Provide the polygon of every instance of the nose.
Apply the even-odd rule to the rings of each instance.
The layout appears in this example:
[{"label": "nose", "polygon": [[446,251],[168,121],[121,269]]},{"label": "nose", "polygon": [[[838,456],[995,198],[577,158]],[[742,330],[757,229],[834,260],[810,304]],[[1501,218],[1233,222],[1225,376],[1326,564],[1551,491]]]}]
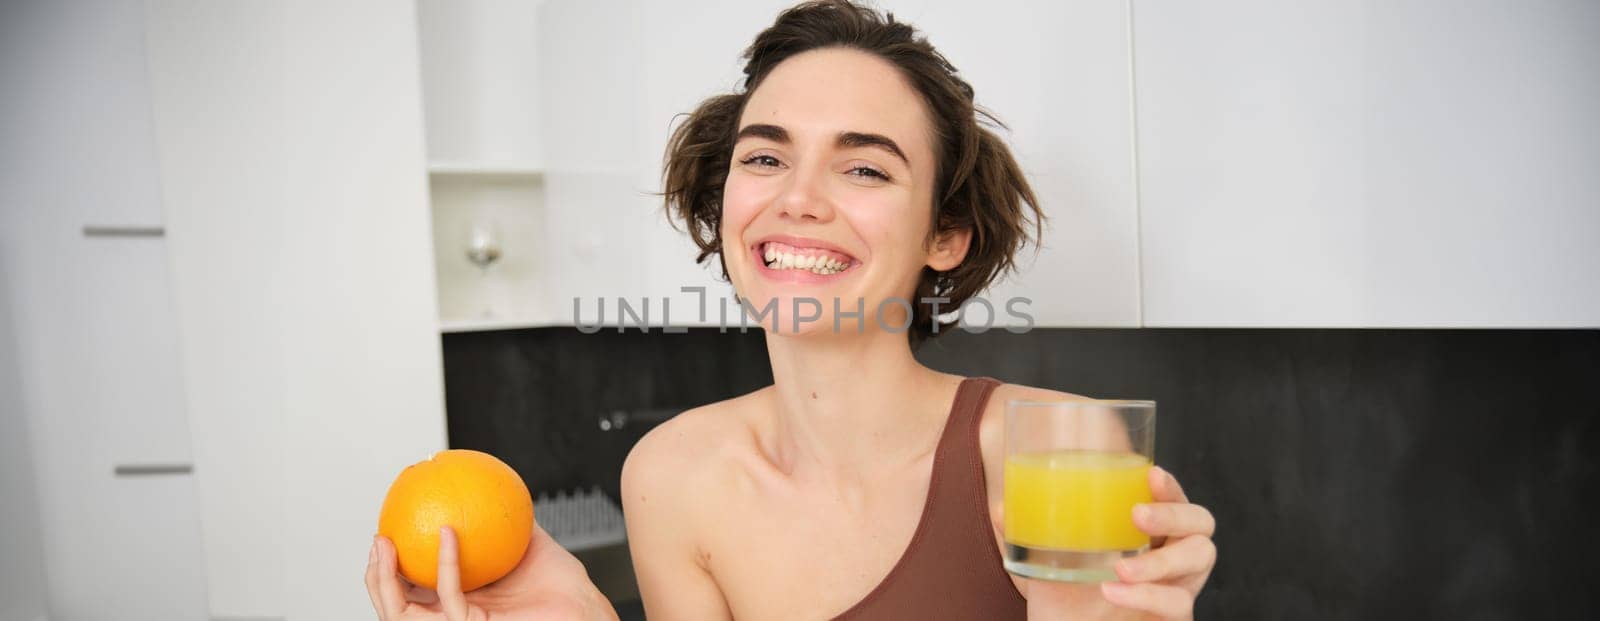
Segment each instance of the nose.
[{"label": "nose", "polygon": [[821,177],[820,171],[814,170],[790,176],[790,182],[778,200],[778,215],[780,219],[788,220],[820,223],[830,221],[833,217],[833,208],[822,186],[824,181]]}]

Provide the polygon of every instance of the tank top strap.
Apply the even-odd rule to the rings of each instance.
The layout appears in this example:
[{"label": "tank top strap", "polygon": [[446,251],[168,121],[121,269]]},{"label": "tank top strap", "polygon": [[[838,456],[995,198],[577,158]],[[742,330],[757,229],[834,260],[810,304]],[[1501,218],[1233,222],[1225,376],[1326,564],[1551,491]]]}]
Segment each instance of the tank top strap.
[{"label": "tank top strap", "polygon": [[902,557],[871,593],[835,619],[886,621],[933,621],[949,619],[1023,620],[1027,606],[1003,568],[989,516],[979,431],[984,410],[999,381],[988,377],[965,378],[959,385],[935,451],[928,493],[920,523]]},{"label": "tank top strap", "polygon": [[978,436],[982,415],[994,390],[1001,382],[991,377],[970,377],[963,380],[958,389],[936,453],[936,459],[965,463],[969,457],[979,465],[981,474],[981,449]]},{"label": "tank top strap", "polygon": [[990,549],[995,549],[989,535],[990,524],[986,481],[980,437],[980,424],[991,395],[1002,382],[988,377],[971,377],[964,380],[959,388],[935,457],[930,487],[938,487],[929,491],[944,500],[934,508],[936,521],[961,524],[957,530],[970,536],[974,535]]}]

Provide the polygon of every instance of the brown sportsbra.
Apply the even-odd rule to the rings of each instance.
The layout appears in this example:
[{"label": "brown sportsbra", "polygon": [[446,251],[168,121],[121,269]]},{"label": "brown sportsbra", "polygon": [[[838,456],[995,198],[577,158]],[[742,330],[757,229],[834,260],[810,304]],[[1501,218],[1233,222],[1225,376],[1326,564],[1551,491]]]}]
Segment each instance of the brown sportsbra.
[{"label": "brown sportsbra", "polygon": [[904,554],[875,589],[835,619],[894,620],[933,620],[946,619],[1023,620],[1026,616],[1026,603],[1005,571],[993,535],[988,507],[984,470],[979,442],[979,423],[990,394],[1000,382],[990,377],[966,378],[959,386],[935,453],[928,492],[920,521]]}]

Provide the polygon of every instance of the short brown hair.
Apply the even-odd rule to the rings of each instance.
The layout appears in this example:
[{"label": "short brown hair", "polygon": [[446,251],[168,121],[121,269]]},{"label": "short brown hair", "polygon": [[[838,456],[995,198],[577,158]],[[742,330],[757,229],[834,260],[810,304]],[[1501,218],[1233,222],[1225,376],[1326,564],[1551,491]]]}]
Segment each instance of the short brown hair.
[{"label": "short brown hair", "polygon": [[[937,171],[928,244],[944,232],[966,228],[972,231],[970,247],[961,265],[942,273],[925,266],[914,294],[910,341],[914,346],[934,334],[931,307],[921,298],[945,297],[944,312],[957,308],[1015,266],[1014,255],[1025,245],[1038,240],[1044,218],[1032,190],[1006,145],[987,125],[1005,127],[994,116],[975,105],[973,89],[928,41],[909,25],[847,0],[809,1],[784,11],[744,52],[746,77],[740,92],[707,98],[673,133],[667,145],[663,177],[665,204],[669,216],[681,219],[700,251],[695,261],[703,263],[713,254],[718,255],[724,279],[728,278],[720,233],[722,196],[740,118],[749,96],[776,65],[802,52],[825,48],[849,48],[873,54],[897,67],[923,98],[932,117]],[[941,334],[955,322],[940,322]]]}]

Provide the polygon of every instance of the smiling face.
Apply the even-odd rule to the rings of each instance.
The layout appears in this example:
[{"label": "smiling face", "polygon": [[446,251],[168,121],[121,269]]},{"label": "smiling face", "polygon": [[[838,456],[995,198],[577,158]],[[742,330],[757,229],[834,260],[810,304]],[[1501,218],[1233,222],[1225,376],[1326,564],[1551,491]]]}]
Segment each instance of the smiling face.
[{"label": "smiling face", "polygon": [[[835,298],[843,312],[855,312],[862,299],[867,331],[880,329],[876,309],[886,299],[910,300],[924,266],[943,271],[955,266],[965,252],[965,238],[928,247],[936,172],[930,120],[922,100],[900,72],[888,62],[859,50],[835,48],[808,51],[781,62],[749,96],[742,113],[723,194],[721,232],[728,274],[737,292],[758,311],[775,301],[782,334],[794,334],[795,298],[810,298],[820,302],[820,318],[801,325],[799,333],[832,332]],[[898,328],[905,320],[894,305],[886,306],[881,323]],[[818,313],[815,305],[800,305],[804,318]],[[841,322],[841,332],[854,332],[854,319]]]}]

